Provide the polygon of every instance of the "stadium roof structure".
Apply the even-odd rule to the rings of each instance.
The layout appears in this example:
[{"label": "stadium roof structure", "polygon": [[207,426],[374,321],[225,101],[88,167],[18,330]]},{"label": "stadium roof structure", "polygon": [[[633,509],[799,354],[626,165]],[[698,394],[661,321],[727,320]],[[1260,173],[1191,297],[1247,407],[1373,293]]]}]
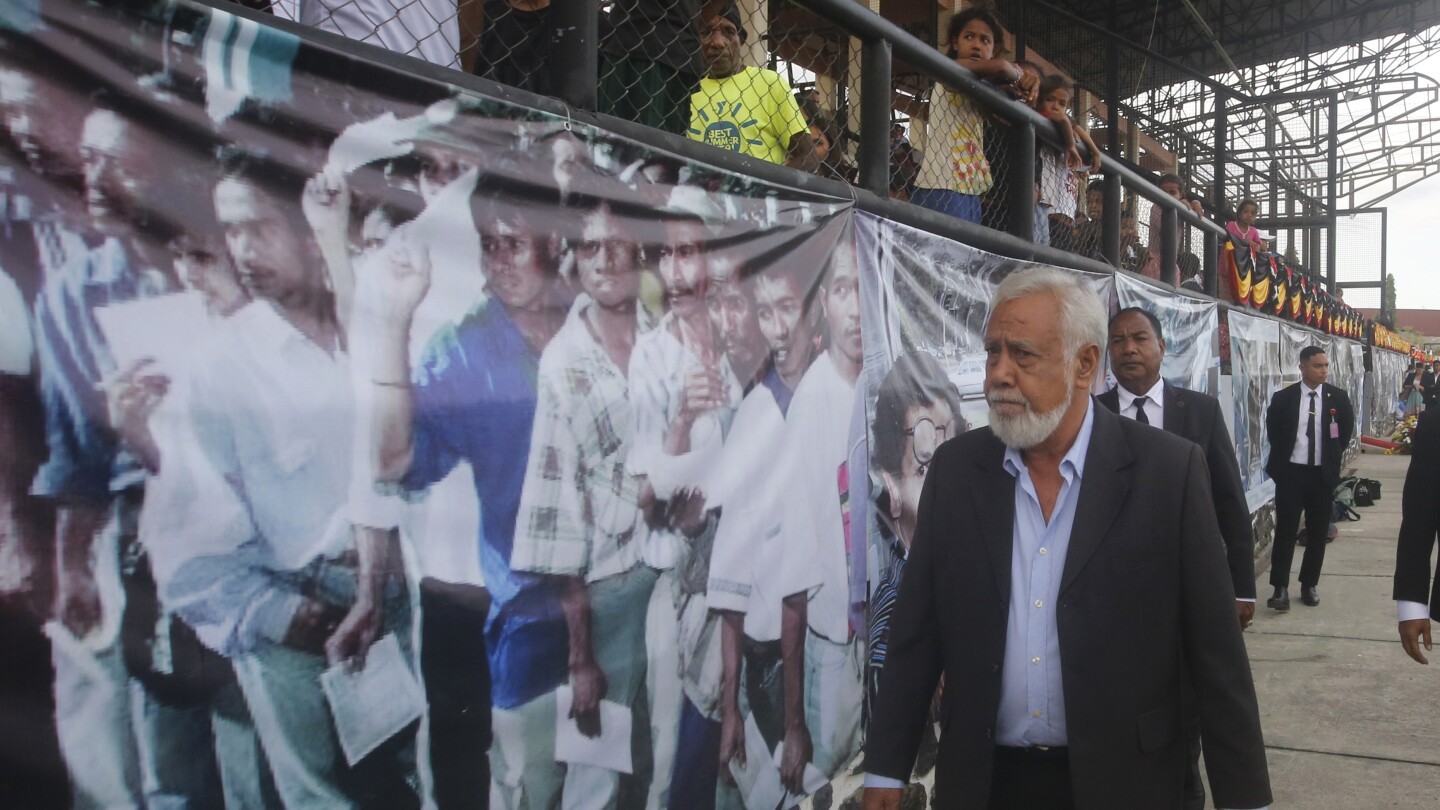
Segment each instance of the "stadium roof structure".
[{"label": "stadium roof structure", "polygon": [[[1223,148],[1226,184],[1239,195],[1276,203],[1272,213],[1316,214],[1326,201],[1331,136],[1338,146],[1337,209],[1367,208],[1440,170],[1440,83],[1415,71],[1440,43],[1440,0],[1083,0],[1014,0],[996,5],[1003,21],[1027,46],[1102,98],[1118,87],[1121,114],[1180,157],[1195,185],[1213,185],[1218,145]],[[1217,107],[1225,107],[1227,138],[1216,137]]]}]

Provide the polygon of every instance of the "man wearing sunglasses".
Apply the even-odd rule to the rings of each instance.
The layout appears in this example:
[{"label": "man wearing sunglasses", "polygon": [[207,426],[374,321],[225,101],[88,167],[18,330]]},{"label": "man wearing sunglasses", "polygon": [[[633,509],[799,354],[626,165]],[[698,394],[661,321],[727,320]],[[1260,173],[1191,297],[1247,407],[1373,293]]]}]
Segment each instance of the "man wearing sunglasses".
[{"label": "man wearing sunglasses", "polygon": [[[1195,442],[1205,452],[1216,514],[1224,541],[1236,598],[1236,608],[1242,629],[1250,626],[1255,608],[1255,583],[1252,527],[1233,442],[1223,420],[1218,401],[1209,395],[1173,386],[1160,377],[1165,350],[1162,328],[1157,316],[1136,306],[1122,310],[1110,320],[1108,349],[1111,369],[1119,385],[1097,398],[1103,406],[1123,416],[1164,429]],[[1200,732],[1199,722],[1192,712],[1187,721],[1192,757],[1186,783],[1186,808],[1202,808],[1206,800],[1199,772]]]}]

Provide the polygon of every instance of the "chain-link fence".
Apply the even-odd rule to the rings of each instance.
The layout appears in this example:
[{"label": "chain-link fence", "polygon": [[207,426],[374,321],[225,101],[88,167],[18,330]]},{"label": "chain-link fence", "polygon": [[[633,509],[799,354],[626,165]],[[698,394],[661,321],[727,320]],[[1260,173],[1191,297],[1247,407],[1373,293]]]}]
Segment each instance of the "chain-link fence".
[{"label": "chain-link fence", "polygon": [[[1352,307],[1368,309],[1379,309],[1381,305],[1381,286],[1386,273],[1384,240],[1387,232],[1386,213],[1382,208],[1343,213],[1338,219],[1337,240],[1337,279],[1344,291],[1344,301]],[[1374,285],[1359,287],[1347,287],[1353,284]]]},{"label": "chain-link fence", "polygon": [[[602,0],[598,5],[596,106],[600,111],[766,160],[787,163],[845,182],[857,183],[862,57],[861,42],[834,20],[786,0]],[[1088,129],[1104,145],[1103,103],[1064,68],[1096,57],[1082,48],[1043,55],[1029,49],[982,6],[955,12],[944,5],[868,0],[868,8],[962,64],[991,86],[1047,115],[1059,143],[1078,148],[1057,149],[1040,136],[1032,167],[1016,169],[1018,128],[970,96],[938,82],[932,74],[897,57],[893,62],[889,114],[890,196],[997,230],[1015,231],[1018,219],[1029,217],[1036,242],[1103,260],[1102,195],[1089,190],[1100,175],[1092,170]],[[565,10],[551,0],[271,0],[274,14],[543,95],[564,96],[556,59],[558,14]],[[1158,277],[1158,242],[1149,233],[1159,209],[1129,188],[1122,198],[1120,267]],[[1154,173],[1177,168],[1129,124],[1121,156]],[[1179,282],[1198,274],[1204,236],[1197,230],[1181,226],[1179,255],[1184,266],[1163,277]],[[1147,85],[1161,80],[1146,73]]]}]

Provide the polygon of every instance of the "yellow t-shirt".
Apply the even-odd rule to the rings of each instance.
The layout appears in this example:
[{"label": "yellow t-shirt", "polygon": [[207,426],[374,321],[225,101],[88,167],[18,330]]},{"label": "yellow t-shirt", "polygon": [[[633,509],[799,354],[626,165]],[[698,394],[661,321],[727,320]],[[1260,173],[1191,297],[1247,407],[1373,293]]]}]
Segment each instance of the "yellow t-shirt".
[{"label": "yellow t-shirt", "polygon": [[691,124],[687,134],[692,139],[775,163],[784,163],[791,137],[799,133],[807,133],[809,128],[786,81],[774,71],[747,66],[732,76],[718,80],[705,76],[691,99]]}]

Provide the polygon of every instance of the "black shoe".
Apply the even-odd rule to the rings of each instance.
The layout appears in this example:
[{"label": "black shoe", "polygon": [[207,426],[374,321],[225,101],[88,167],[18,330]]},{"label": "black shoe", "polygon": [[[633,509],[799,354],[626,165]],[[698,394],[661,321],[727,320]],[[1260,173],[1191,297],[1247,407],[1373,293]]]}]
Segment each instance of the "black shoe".
[{"label": "black shoe", "polygon": [[1288,611],[1290,608],[1290,601],[1287,587],[1277,586],[1271,598],[1267,600],[1267,606],[1277,611]]},{"label": "black shoe", "polygon": [[1320,598],[1316,587],[1302,585],[1301,601],[1308,606],[1318,606],[1320,602]]}]

